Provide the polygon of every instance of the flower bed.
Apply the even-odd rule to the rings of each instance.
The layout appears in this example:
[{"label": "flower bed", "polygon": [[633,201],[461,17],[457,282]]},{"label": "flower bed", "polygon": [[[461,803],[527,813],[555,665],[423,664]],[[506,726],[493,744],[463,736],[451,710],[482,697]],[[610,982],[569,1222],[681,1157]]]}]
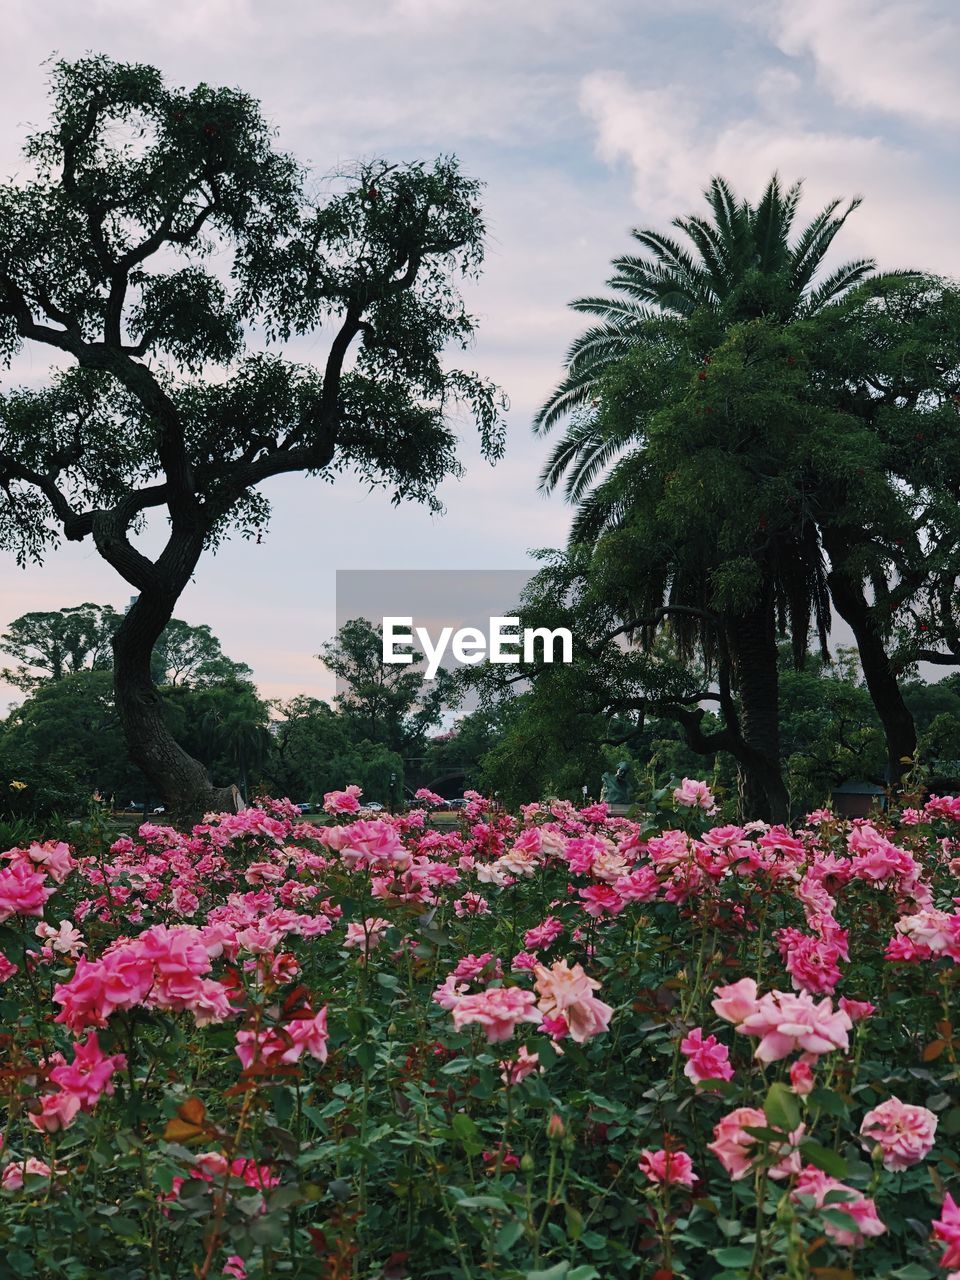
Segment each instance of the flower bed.
[{"label": "flower bed", "polygon": [[288,802],[213,817],[188,836],[152,823],[104,848],[91,839],[35,844],[0,856],[0,1081],[4,1118],[0,1171],[0,1251],[12,1275],[82,1277],[514,1277],[520,1280],[606,1280],[617,1277],[887,1277],[918,1280],[960,1270],[960,1089],[953,1010],[960,957],[960,800],[936,799],[881,826],[814,813],[800,829],[712,826],[709,791],[684,785],[663,821],[610,818],[604,806],[530,805],[513,818],[474,796],[458,830],[430,830],[424,809],[398,818],[363,816],[355,790],[328,797],[329,826],[306,824]]}]

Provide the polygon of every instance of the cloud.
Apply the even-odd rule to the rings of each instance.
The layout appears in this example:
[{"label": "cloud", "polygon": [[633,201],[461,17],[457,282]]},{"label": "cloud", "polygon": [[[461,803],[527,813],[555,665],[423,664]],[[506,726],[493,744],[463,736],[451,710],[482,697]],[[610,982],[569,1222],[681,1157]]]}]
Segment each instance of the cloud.
[{"label": "cloud", "polygon": [[[82,6],[67,0],[6,0],[0,59],[0,175],[19,170],[22,137],[47,118],[43,61],[55,50],[68,59],[101,49],[113,58],[157,64],[173,84],[235,84],[261,99],[279,142],[322,175],[370,153],[405,158],[457,151],[467,171],[484,179],[489,248],[484,277],[466,290],[468,306],[480,320],[476,343],[457,361],[496,379],[512,399],[507,457],[493,470],[481,461],[472,433],[462,440],[467,479],[443,485],[444,518],[367,493],[348,476],[331,486],[299,477],[273,483],[275,521],[262,546],[235,543],[203,561],[176,611],[190,622],[209,622],[231,656],[248,661],[269,695],[302,689],[328,696],[325,673],[312,656],[334,628],[333,571],[338,567],[520,567],[528,547],[563,544],[570,510],[537,494],[536,479],[550,445],[531,436],[530,417],[560,375],[563,353],[583,321],[565,306],[570,298],[600,290],[612,257],[628,248],[630,223],[659,224],[696,207],[710,174],[723,171],[747,194],[755,194],[773,169],[808,179],[808,212],[833,195],[862,192],[868,199],[843,236],[844,256],[873,252],[887,265],[919,263],[960,274],[952,217],[956,179],[936,149],[956,112],[960,84],[946,83],[957,20],[951,9],[921,0],[792,0],[605,0],[600,6],[565,0],[289,0],[271,7],[246,0],[90,0]],[[0,630],[19,613],[92,599],[124,606],[130,592],[90,548],[69,544],[40,569],[18,574],[9,556],[0,558]],[[49,360],[37,350],[25,352],[4,382],[42,382]],[[309,338],[288,351],[295,359],[323,359],[324,338]]]},{"label": "cloud", "polygon": [[807,0],[783,0],[769,15],[777,43],[783,52],[794,57],[808,55],[814,62],[818,82],[839,102],[860,108],[899,114],[926,123],[955,127],[960,125],[960,78],[957,71],[957,57],[960,46],[960,10],[949,0]]},{"label": "cloud", "polygon": [[[597,153],[609,163],[626,162],[632,174],[634,200],[645,220],[660,222],[692,211],[700,202],[700,193],[712,175],[724,175],[739,193],[754,199],[775,170],[787,181],[804,179],[808,217],[831,198],[863,195],[866,205],[849,222],[836,248],[844,257],[874,255],[883,268],[914,267],[960,276],[960,253],[955,238],[954,193],[937,172],[931,172],[926,157],[880,134],[810,126],[777,112],[767,115],[763,104],[770,99],[769,82],[761,82],[761,99],[750,112],[719,122],[681,88],[636,89],[623,73],[599,71],[586,76],[581,83],[580,107],[595,125]],[[915,233],[923,225],[922,240]]]}]

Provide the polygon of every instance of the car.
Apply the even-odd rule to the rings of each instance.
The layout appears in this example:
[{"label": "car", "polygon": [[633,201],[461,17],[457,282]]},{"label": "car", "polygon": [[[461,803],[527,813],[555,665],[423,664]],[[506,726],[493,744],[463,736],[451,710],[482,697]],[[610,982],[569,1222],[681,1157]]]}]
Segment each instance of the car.
[{"label": "car", "polygon": [[165,814],[166,810],[165,806],[161,805],[156,807],[152,811],[153,815],[161,815]]},{"label": "car", "polygon": [[384,809],[384,805],[379,802],[373,801],[364,803],[361,807],[366,810],[373,812],[382,812]]},{"label": "car", "polygon": [[299,810],[301,814],[307,814],[313,812],[315,808],[314,802],[299,802],[294,806]]},{"label": "car", "polygon": [[460,797],[449,800],[445,802],[445,807],[451,810],[464,809],[469,805],[470,801],[464,797]]},{"label": "car", "polygon": [[136,802],[130,801],[127,807],[128,811],[137,812],[145,812],[146,807],[144,802]]}]

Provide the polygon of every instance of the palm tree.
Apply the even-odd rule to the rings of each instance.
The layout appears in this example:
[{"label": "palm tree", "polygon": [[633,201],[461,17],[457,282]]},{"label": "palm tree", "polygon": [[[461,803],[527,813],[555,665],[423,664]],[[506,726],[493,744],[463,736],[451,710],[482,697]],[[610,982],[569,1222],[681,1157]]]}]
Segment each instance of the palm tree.
[{"label": "palm tree", "polygon": [[543,432],[592,399],[606,369],[647,339],[646,322],[665,315],[686,319],[699,312],[710,312],[729,323],[766,315],[785,321],[815,312],[837,299],[876,269],[874,259],[855,260],[836,269],[814,288],[812,284],[835,237],[862,199],[853,198],[839,214],[841,199],[832,200],[791,244],[790,238],[802,189],[799,181],[784,192],[775,173],[756,207],[737,199],[724,178],[714,177],[704,194],[713,220],[692,215],[674,219],[672,224],[689,239],[693,252],[671,237],[652,230],[634,228],[632,235],[648,252],[648,256],[626,255],[612,260],[615,273],[607,284],[618,296],[579,298],[570,304],[572,310],[597,317],[600,322],[573,341],[566,358],[566,375],[534,419],[537,430]]},{"label": "palm tree", "polygon": [[[565,480],[565,496],[577,507],[570,543],[597,547],[650,511],[670,474],[659,465],[653,423],[666,404],[687,394],[692,373],[732,333],[758,323],[774,334],[793,322],[814,317],[875,271],[872,259],[845,263],[818,281],[825,255],[859,200],[831,202],[794,236],[801,183],[784,190],[775,174],[756,206],[737,198],[723,179],[714,177],[705,193],[710,215],[678,218],[672,223],[688,244],[650,229],[632,232],[646,253],[614,259],[613,296],[580,298],[571,307],[598,320],[569,349],[564,378],[536,417],[536,430],[546,433],[564,418],[569,420],[542,473],[541,488],[548,493]],[[677,551],[677,540],[659,550],[654,537],[633,577],[627,609],[667,627],[682,654],[700,650],[708,663],[722,663],[739,699],[736,724],[746,807],[778,821],[787,817],[788,800],[779,763],[777,632],[790,629],[798,665],[806,652],[811,617],[824,649],[830,616],[827,574],[818,528],[810,511],[802,506],[796,518],[754,538],[746,550],[759,570],[759,583],[750,601],[719,610],[712,604],[710,547]],[[664,373],[631,399],[610,390],[622,370],[638,359]],[[609,400],[627,400],[629,411],[608,412]],[[640,627],[641,638],[651,643],[655,627]],[[725,448],[718,436],[710,446]]]}]

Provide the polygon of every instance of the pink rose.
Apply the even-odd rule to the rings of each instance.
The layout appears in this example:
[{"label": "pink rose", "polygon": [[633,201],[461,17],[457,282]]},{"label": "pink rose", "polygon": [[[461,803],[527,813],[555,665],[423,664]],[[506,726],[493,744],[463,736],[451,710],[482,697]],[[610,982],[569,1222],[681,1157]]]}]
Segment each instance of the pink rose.
[{"label": "pink rose", "polygon": [[903,1103],[895,1095],[891,1097],[865,1115],[860,1128],[860,1135],[881,1147],[884,1168],[893,1171],[900,1171],[915,1165],[925,1158],[934,1144],[938,1121],[936,1115],[925,1107]]},{"label": "pink rose", "polygon": [[28,1114],[30,1121],[40,1131],[54,1134],[71,1126],[82,1104],[77,1096],[63,1091],[55,1093],[44,1095],[41,1100],[41,1112]]},{"label": "pink rose", "polygon": [[536,1007],[536,998],[531,992],[515,987],[503,988],[489,988],[479,993],[463,996],[454,1006],[452,1012],[455,1027],[458,1031],[465,1025],[478,1024],[483,1027],[488,1043],[492,1043],[509,1039],[513,1034],[517,1024],[523,1022],[538,1024],[543,1017]]},{"label": "pink rose", "polygon": [[823,1221],[824,1233],[841,1247],[852,1248],[862,1246],[866,1237],[880,1236],[887,1229],[878,1217],[874,1201],[862,1196],[859,1192],[809,1164],[800,1171],[790,1197],[796,1203],[800,1197],[812,1197],[814,1208],[838,1211],[850,1219],[849,1228],[830,1220]]},{"label": "pink rose", "polygon": [[590,978],[578,963],[570,970],[565,960],[553,964],[549,970],[543,965],[537,965],[535,986],[540,997],[539,1006],[542,1014],[547,1018],[564,1017],[571,1039],[580,1044],[607,1030],[613,1011],[612,1007],[596,998],[593,992],[600,989],[600,983]]},{"label": "pink rose", "polygon": [[767,1128],[768,1123],[765,1113],[760,1109],[749,1107],[740,1107],[724,1116],[714,1128],[714,1141],[708,1144],[708,1149],[712,1151],[733,1181],[741,1180],[751,1169],[757,1146],[757,1138],[745,1132],[746,1128]]},{"label": "pink rose", "polygon": [[638,1166],[641,1172],[652,1183],[660,1185],[667,1184],[692,1187],[698,1179],[694,1171],[690,1156],[684,1151],[650,1150],[642,1150]]},{"label": "pink rose", "polygon": [[716,999],[712,1000],[712,1007],[719,1017],[736,1025],[742,1022],[747,1017],[756,1012],[758,1005],[756,981],[751,978],[743,978],[736,983],[727,986],[715,988]]},{"label": "pink rose", "polygon": [[680,1048],[687,1060],[684,1070],[685,1075],[697,1085],[705,1080],[730,1080],[734,1073],[729,1061],[729,1051],[713,1034],[704,1039],[701,1027],[696,1027],[681,1041]]},{"label": "pink rose", "polygon": [[943,1203],[941,1217],[932,1223],[933,1232],[936,1238],[945,1243],[947,1247],[940,1261],[940,1266],[944,1268],[960,1266],[960,1209],[953,1199],[950,1193],[946,1193]]}]

